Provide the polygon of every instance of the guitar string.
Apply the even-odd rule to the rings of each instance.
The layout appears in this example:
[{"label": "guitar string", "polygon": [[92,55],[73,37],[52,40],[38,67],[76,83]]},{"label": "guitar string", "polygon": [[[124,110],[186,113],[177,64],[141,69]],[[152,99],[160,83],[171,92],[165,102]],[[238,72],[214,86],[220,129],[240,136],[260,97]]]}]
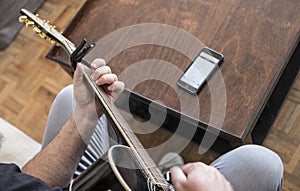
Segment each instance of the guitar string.
[{"label": "guitar string", "polygon": [[[139,149],[137,147],[137,141],[136,143],[135,139],[133,139],[130,133],[128,132],[130,131],[124,131],[125,130],[123,127],[122,131],[123,130],[123,133],[125,133],[127,138],[128,137],[129,137],[129,141],[128,139],[127,142],[130,141],[132,145],[135,149],[135,150]],[[106,98],[107,97],[102,95],[104,94],[102,90],[97,88],[98,93],[100,94],[106,103],[107,106],[109,101],[110,103],[111,101],[106,99]],[[120,121],[121,117],[120,116],[119,120],[119,124],[121,120]],[[140,144],[138,147],[142,148],[141,147]],[[125,123],[123,122],[122,122],[123,124]],[[139,153],[138,153],[139,155],[141,154]],[[111,110],[110,107],[109,109]],[[140,162],[139,160],[138,162]]]},{"label": "guitar string", "polygon": [[[138,141],[136,136],[129,129],[127,124],[120,113],[118,113],[116,109],[112,109],[113,105],[112,106],[111,101],[108,97],[104,92],[104,90],[100,89],[90,78],[86,70],[85,69],[84,72],[85,77],[94,90],[100,100],[107,111],[109,115],[115,123],[118,128],[129,146],[131,147],[135,157],[136,157],[137,161],[141,166],[143,171],[148,175],[150,179],[152,179],[153,183],[158,183],[162,185],[168,185],[168,184],[161,173],[157,168],[154,168],[156,164],[152,161],[150,156],[144,151],[144,147],[141,145],[140,141]],[[152,168],[147,167],[152,165]],[[123,127],[125,126],[126,128]]]}]

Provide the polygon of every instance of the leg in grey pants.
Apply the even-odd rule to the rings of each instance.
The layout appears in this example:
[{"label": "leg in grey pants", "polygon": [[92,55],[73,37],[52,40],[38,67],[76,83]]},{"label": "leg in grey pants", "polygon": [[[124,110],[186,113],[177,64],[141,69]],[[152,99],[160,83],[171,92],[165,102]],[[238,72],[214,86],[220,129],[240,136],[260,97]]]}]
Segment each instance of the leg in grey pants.
[{"label": "leg in grey pants", "polygon": [[218,159],[211,164],[221,172],[232,185],[235,191],[277,191],[281,190],[282,185],[283,173],[283,167],[282,162],[278,155],[272,151],[264,147],[256,145],[245,145],[231,151],[223,155]]},{"label": "leg in grey pants", "polygon": [[[283,166],[281,160],[277,154],[270,150],[264,147],[255,145],[246,145],[238,148],[223,155],[211,164],[213,166],[217,168],[226,178],[232,185],[236,191],[280,191],[283,177]],[[50,110],[42,145],[44,147],[53,139],[72,114],[75,103],[73,96],[73,86],[68,86],[61,91],[57,96]],[[84,155],[79,165],[81,171],[86,169],[88,165],[101,156],[108,148],[108,135],[107,124],[105,116],[102,116],[99,120],[94,134],[85,154]],[[77,175],[81,173],[78,171]]]}]

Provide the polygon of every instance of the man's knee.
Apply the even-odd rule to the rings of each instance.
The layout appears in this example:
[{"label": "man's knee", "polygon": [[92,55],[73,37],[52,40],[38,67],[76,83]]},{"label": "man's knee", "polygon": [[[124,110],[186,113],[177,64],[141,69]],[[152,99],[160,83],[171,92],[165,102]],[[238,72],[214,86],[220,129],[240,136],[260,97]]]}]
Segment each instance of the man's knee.
[{"label": "man's knee", "polygon": [[69,85],[65,87],[61,90],[60,91],[57,95],[56,98],[56,100],[71,100],[69,99],[73,97],[73,85]]},{"label": "man's knee", "polygon": [[257,145],[244,145],[246,146],[241,146],[237,151],[237,156],[242,158],[239,159],[242,160],[246,169],[249,173],[250,174],[263,178],[265,183],[271,185],[277,184],[278,189],[280,185],[283,177],[283,164],[280,158],[276,153],[269,149],[265,147]]},{"label": "man's knee", "polygon": [[274,152],[269,149],[262,146],[256,145],[244,145],[222,156],[216,161],[212,165],[216,167],[231,183],[236,190],[280,190],[282,181],[283,173],[283,165],[281,160],[279,156]]},{"label": "man's knee", "polygon": [[255,166],[259,168],[262,167],[268,166],[271,169],[282,171],[283,171],[283,167],[282,162],[280,158],[276,153],[269,149],[265,147],[257,145],[244,145],[237,149],[237,155],[243,157],[243,159],[244,161],[249,163],[252,164],[254,164],[250,166]]}]

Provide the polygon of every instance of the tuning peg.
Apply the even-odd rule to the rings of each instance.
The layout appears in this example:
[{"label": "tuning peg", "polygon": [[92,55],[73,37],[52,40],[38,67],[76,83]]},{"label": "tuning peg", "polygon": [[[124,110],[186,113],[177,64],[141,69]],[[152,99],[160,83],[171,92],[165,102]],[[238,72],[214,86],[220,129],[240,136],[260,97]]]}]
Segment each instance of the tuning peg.
[{"label": "tuning peg", "polygon": [[28,20],[27,17],[28,16],[23,15],[19,17],[19,22],[26,22]]},{"label": "tuning peg", "polygon": [[38,27],[34,27],[33,30],[34,31],[38,34],[42,33],[41,32],[41,31]]},{"label": "tuning peg", "polygon": [[35,25],[36,24],[32,21],[26,21],[25,24],[26,22],[26,27],[34,27]]},{"label": "tuning peg", "polygon": [[49,26],[50,21],[48,20],[43,20],[43,22],[42,20],[43,24],[48,24]]},{"label": "tuning peg", "polygon": [[45,33],[41,32],[40,34],[39,32],[40,37],[44,39],[47,39],[47,35]]},{"label": "tuning peg", "polygon": [[53,30],[57,27],[55,25],[51,25],[50,28],[50,30]]},{"label": "tuning peg", "polygon": [[57,43],[55,41],[50,38],[48,38],[48,40],[51,44],[55,45]]},{"label": "tuning peg", "polygon": [[51,39],[50,38],[50,43],[56,46],[59,46],[59,44],[55,41]]}]

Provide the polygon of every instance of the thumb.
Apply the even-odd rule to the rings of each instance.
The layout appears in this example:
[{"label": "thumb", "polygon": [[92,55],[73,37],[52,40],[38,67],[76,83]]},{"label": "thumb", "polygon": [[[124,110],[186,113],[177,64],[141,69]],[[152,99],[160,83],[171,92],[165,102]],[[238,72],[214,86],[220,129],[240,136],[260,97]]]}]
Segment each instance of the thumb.
[{"label": "thumb", "polygon": [[79,64],[78,62],[74,75],[73,79],[74,77],[74,85],[80,84],[82,83],[83,75],[83,68],[80,62]]},{"label": "thumb", "polygon": [[176,166],[171,169],[172,184],[175,186],[175,190],[181,189],[185,183],[187,178],[183,171],[182,170],[182,169]]}]

